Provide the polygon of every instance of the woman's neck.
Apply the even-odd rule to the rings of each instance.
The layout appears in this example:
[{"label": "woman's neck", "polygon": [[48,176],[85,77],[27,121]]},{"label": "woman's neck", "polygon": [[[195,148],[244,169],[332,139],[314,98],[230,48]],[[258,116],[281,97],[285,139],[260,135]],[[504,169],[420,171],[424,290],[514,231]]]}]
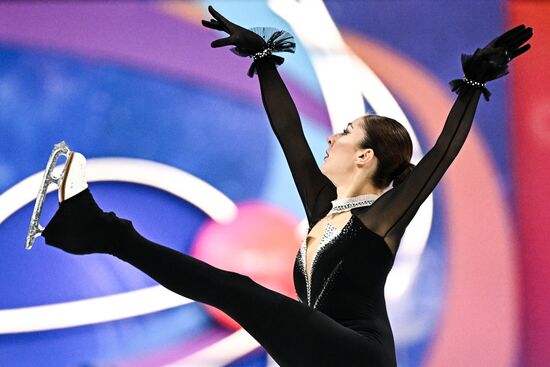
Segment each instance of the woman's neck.
[{"label": "woman's neck", "polygon": [[371,183],[365,184],[359,187],[353,185],[345,186],[337,186],[337,199],[353,197],[370,194],[375,195],[381,195],[384,193],[384,189],[379,189],[375,187]]}]

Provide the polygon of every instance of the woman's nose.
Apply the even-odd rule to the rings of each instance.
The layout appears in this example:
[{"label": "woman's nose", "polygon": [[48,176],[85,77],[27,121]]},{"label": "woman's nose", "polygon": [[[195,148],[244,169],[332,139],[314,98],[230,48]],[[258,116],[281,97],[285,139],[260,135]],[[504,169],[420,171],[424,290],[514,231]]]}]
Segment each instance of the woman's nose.
[{"label": "woman's nose", "polygon": [[327,140],[328,144],[331,145],[333,144],[335,135],[330,135]]}]

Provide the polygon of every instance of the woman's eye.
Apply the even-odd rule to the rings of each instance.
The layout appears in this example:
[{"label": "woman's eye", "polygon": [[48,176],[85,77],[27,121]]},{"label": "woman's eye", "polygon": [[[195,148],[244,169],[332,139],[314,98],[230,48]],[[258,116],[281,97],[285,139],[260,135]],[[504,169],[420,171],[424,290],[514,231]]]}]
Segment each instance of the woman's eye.
[{"label": "woman's eye", "polygon": [[343,131],[344,136],[346,133],[347,135],[347,131],[345,128]]}]

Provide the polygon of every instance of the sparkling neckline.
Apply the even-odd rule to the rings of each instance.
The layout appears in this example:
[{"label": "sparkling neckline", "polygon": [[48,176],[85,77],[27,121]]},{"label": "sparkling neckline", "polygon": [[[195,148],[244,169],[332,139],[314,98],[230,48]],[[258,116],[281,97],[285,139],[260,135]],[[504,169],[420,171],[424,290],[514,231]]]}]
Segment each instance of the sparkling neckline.
[{"label": "sparkling neckline", "polygon": [[[358,216],[352,213],[349,219],[341,230],[334,236],[327,241],[324,246],[318,248],[313,256],[311,269],[309,275],[307,271],[307,237],[303,240],[298,253],[299,263],[301,266],[301,271],[304,276],[306,285],[306,297],[307,305],[310,306],[312,301],[311,298],[311,283],[313,276],[316,263],[318,258],[326,246],[330,244],[338,238],[341,234],[352,226],[355,220],[361,228],[381,239],[382,243],[379,245],[384,247],[386,253],[390,258],[392,268],[396,258],[396,256],[389,247],[384,238],[367,227]],[[315,305],[319,299],[320,293],[315,302]]]},{"label": "sparkling neckline", "polygon": [[375,194],[366,194],[357,196],[338,199],[332,201],[332,208],[328,214],[337,213],[353,209],[354,208],[372,205],[380,196]]}]

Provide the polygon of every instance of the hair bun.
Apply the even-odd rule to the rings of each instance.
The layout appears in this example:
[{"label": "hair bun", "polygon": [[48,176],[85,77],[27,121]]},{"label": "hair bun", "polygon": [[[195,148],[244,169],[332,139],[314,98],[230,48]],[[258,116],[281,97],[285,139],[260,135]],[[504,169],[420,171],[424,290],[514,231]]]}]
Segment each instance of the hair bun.
[{"label": "hair bun", "polygon": [[393,181],[393,187],[396,187],[400,185],[407,177],[415,167],[415,165],[409,162],[404,167],[401,171],[401,172],[397,174]]}]

